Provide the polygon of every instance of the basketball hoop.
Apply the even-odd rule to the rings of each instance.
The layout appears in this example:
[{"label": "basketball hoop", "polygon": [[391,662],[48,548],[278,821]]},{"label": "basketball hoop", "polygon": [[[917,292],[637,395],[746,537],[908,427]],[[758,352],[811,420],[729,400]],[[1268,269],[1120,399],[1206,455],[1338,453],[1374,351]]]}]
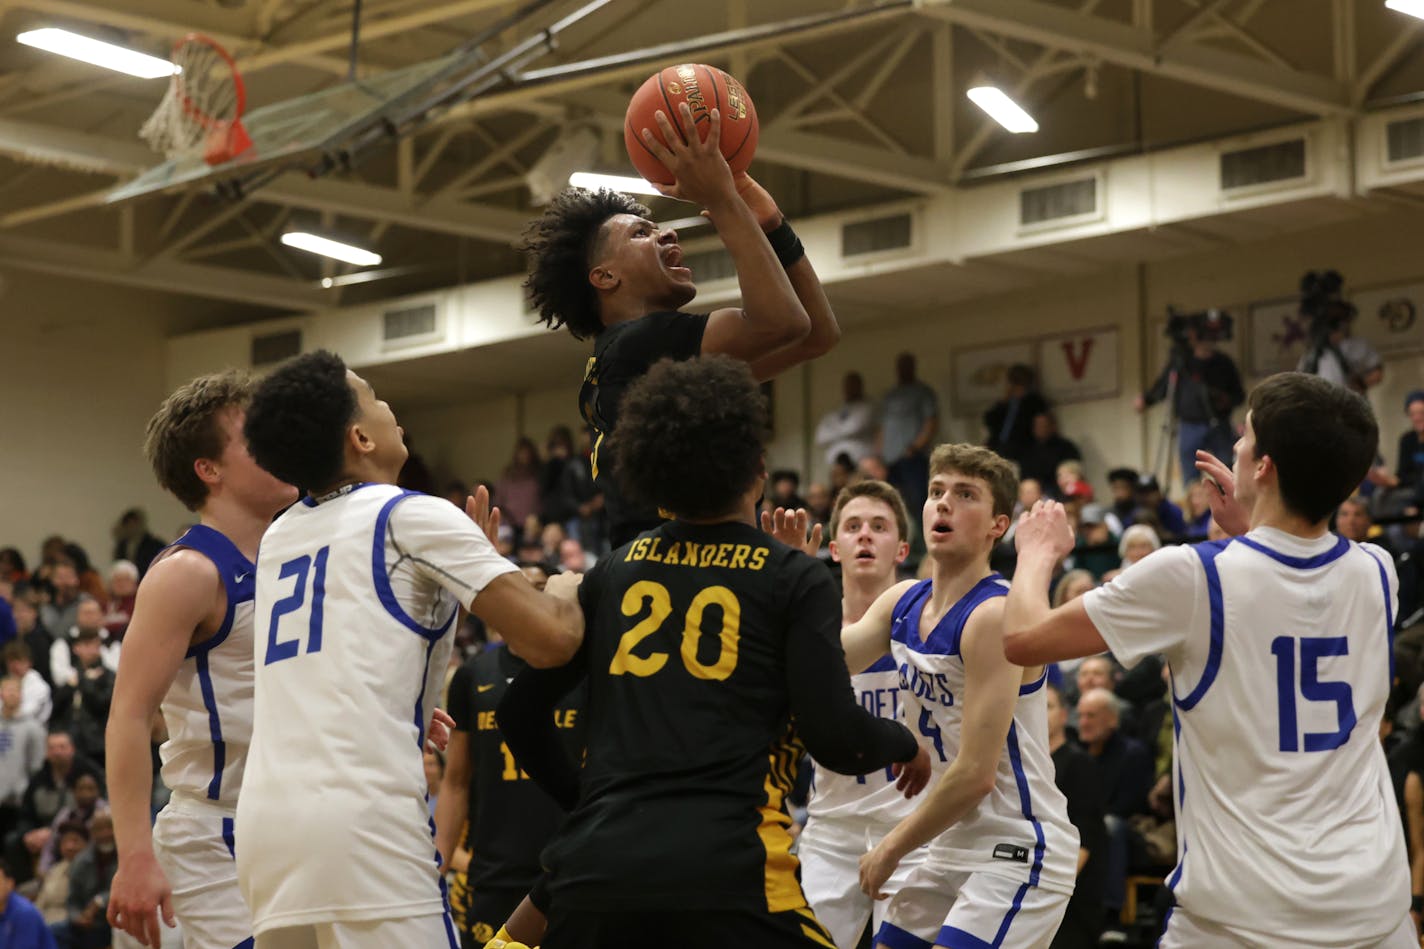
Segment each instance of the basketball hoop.
[{"label": "basketball hoop", "polygon": [[152,147],[170,159],[201,150],[203,159],[210,166],[224,163],[249,148],[252,143],[241,122],[245,109],[245,87],[233,57],[216,41],[200,33],[189,33],[174,45],[171,57],[175,70],[166,93],[157,109],[140,130],[140,136]]}]

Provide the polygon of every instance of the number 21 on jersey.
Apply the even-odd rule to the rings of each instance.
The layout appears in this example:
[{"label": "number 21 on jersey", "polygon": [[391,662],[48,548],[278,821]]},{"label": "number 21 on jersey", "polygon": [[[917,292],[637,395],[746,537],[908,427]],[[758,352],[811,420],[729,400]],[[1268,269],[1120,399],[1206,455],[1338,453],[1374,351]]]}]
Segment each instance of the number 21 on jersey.
[{"label": "number 21 on jersey", "polygon": [[[283,617],[298,613],[307,606],[306,641],[306,652],[310,654],[321,651],[326,569],[329,547],[322,547],[315,556],[305,555],[283,563],[279,569],[278,578],[280,582],[294,576],[292,592],[273,604],[269,624],[264,666],[297,656],[301,649],[300,635],[284,639],[280,638]],[[309,576],[311,592],[308,601],[308,582]]]}]

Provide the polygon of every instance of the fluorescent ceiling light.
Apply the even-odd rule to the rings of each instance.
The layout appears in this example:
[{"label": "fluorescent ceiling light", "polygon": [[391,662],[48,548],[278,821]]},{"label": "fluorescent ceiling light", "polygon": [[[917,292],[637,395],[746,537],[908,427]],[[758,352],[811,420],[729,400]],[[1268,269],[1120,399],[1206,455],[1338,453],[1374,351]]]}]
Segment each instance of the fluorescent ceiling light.
[{"label": "fluorescent ceiling light", "polygon": [[1424,18],[1424,0],[1386,0],[1385,6],[1390,9],[1420,18]]},{"label": "fluorescent ceiling light", "polygon": [[619,176],[584,172],[575,172],[569,176],[569,185],[592,190],[603,188],[634,194],[661,195],[655,186],[644,179],[636,177]]},{"label": "fluorescent ceiling light", "polygon": [[375,266],[382,262],[381,256],[365,249],[306,232],[287,232],[282,235],[281,242],[286,245],[338,260],[358,266]]},{"label": "fluorescent ceiling light", "polygon": [[19,34],[16,38],[22,44],[136,77],[148,79],[168,77],[175,73],[175,65],[168,61],[120,46],[56,28],[44,28]]},{"label": "fluorescent ceiling light", "polygon": [[1009,132],[1016,133],[1038,132],[1039,125],[1028,113],[1001,90],[992,86],[977,86],[967,91],[968,98]]}]

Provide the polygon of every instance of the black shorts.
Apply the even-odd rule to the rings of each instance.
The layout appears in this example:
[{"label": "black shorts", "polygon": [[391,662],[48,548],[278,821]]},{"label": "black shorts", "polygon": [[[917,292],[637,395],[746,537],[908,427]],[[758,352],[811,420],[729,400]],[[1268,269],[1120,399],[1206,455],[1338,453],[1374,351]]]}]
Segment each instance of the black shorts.
[{"label": "black shorts", "polygon": [[526,895],[525,891],[505,888],[471,888],[462,874],[451,888],[450,897],[452,916],[461,937],[462,949],[480,949],[497,933]]},{"label": "black shorts", "polygon": [[549,927],[540,949],[694,949],[728,949],[732,947],[754,947],[758,949],[836,949],[833,941],[808,907],[779,913],[731,910],[705,911],[613,912],[561,912],[556,908],[549,921]]}]

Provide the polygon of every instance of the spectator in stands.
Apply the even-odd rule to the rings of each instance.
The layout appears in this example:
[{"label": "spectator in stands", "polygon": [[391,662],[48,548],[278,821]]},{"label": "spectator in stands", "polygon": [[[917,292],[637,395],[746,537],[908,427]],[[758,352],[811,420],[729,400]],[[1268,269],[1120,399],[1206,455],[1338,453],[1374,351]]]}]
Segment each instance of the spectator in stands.
[{"label": "spectator in stands", "polygon": [[917,379],[915,355],[903,351],[896,360],[897,385],[882,398],[877,454],[888,464],[888,481],[898,489],[910,510],[920,510],[927,497],[929,474],[929,454],[939,427],[938,400],[933,389]]},{"label": "spectator in stands", "polygon": [[1418,707],[1413,724],[1409,727],[1403,740],[1389,753],[1388,760],[1397,803],[1401,813],[1411,868],[1413,906],[1410,912],[1417,928],[1421,925],[1421,908],[1424,904],[1424,686],[1420,686],[1415,696]]},{"label": "spectator in stands", "polygon": [[1349,540],[1359,543],[1369,540],[1378,543],[1382,538],[1374,539],[1370,537],[1373,526],[1373,521],[1369,511],[1368,503],[1362,497],[1355,495],[1342,502],[1336,512],[1335,525],[1335,532]]},{"label": "spectator in stands", "polygon": [[98,601],[102,607],[107,603],[107,590],[103,578],[94,567],[86,551],[76,543],[68,542],[63,549],[63,558],[74,565],[78,575],[80,593],[88,595]]},{"label": "spectator in stands", "polygon": [[0,681],[0,842],[17,826],[25,792],[34,776],[45,763],[45,731],[42,724],[23,714],[21,703],[21,686],[19,680],[8,676]]},{"label": "spectator in stands", "polygon": [[539,513],[541,462],[534,442],[526,437],[520,437],[516,443],[512,459],[496,483],[494,498],[505,518],[512,524],[524,525],[531,516],[537,518]]},{"label": "spectator in stands", "polygon": [[52,644],[49,658],[52,677],[56,690],[64,685],[77,685],[75,651],[79,638],[89,633],[97,634],[101,659],[109,669],[117,670],[120,645],[106,641],[107,631],[104,627],[104,611],[98,602],[85,596],[81,600],[74,625],[63,639],[58,639]]},{"label": "spectator in stands", "polygon": [[[1166,498],[1156,477],[1149,473],[1141,476],[1138,481],[1136,491],[1136,500],[1139,511],[1150,512],[1155,518],[1163,533],[1169,538],[1180,538],[1186,534],[1186,522],[1181,508]],[[1139,521],[1144,519],[1139,512],[1133,519]],[[1231,456],[1228,451],[1227,458],[1229,463]]]},{"label": "spectator in stands", "polygon": [[38,864],[38,873],[44,876],[61,857],[59,846],[61,830],[66,825],[75,824],[88,828],[98,813],[107,813],[109,809],[108,802],[102,798],[98,778],[91,775],[81,775],[75,781],[72,788],[73,803],[61,810],[51,823],[51,835],[48,843],[41,852]]},{"label": "spectator in stands", "polygon": [[20,551],[13,547],[0,548],[0,579],[13,583],[21,583],[27,581],[29,577],[24,558]]},{"label": "spectator in stands", "polygon": [[[1106,655],[1084,657],[1077,666],[1073,687],[1067,690],[1067,700],[1075,706],[1070,715],[1070,723],[1076,730],[1076,707],[1080,697],[1096,689],[1105,689],[1110,691],[1114,688],[1116,675],[1116,666],[1113,660]],[[1074,598],[1066,595],[1065,591],[1065,603]]]},{"label": "spectator in stands", "polygon": [[59,683],[54,690],[54,708],[51,721],[53,727],[65,729],[72,736],[78,752],[102,766],[104,761],[104,735],[113,693],[115,674],[104,661],[100,633],[97,629],[81,629],[73,644],[74,666],[68,681]]},{"label": "spectator in stands", "polygon": [[1126,529],[1119,542],[1119,552],[1124,570],[1153,552],[1161,548],[1162,544],[1155,531],[1142,525],[1135,525]]},{"label": "spectator in stands", "polygon": [[89,834],[86,825],[77,823],[60,825],[58,832],[60,859],[50,867],[43,880],[35,904],[49,925],[65,922],[68,917],[68,899],[70,891],[70,878],[74,860],[89,845]]},{"label": "spectator in stands", "polygon": [[1055,417],[1051,412],[1044,410],[1032,418],[1032,438],[1022,449],[1019,461],[1022,475],[1043,482],[1055,480],[1057,470],[1063,462],[1081,459],[1081,454],[1075,443],[1059,434]]},{"label": "spectator in stands", "polygon": [[790,510],[800,509],[806,507],[806,501],[799,495],[800,477],[796,471],[788,469],[778,469],[771,473],[768,485],[766,503],[768,508],[780,507]]},{"label": "spectator in stands", "polygon": [[1147,796],[1154,783],[1154,764],[1148,749],[1140,742],[1124,734],[1120,728],[1120,700],[1105,688],[1093,688],[1083,692],[1078,703],[1078,739],[1094,761],[1102,790],[1108,843],[1104,905],[1107,911],[1106,931],[1119,931],[1119,914],[1124,901],[1127,874],[1134,862],[1134,841],[1131,817],[1149,812]]},{"label": "spectator in stands", "polygon": [[1424,483],[1424,390],[1413,390],[1406,398],[1406,413],[1410,427],[1400,437],[1396,475],[1401,488],[1412,489],[1417,503],[1424,491],[1421,487]]},{"label": "spectator in stands", "polygon": [[19,838],[6,845],[6,856],[11,859],[15,872],[24,874],[22,880],[29,880],[33,872],[34,862],[50,840],[52,822],[59,811],[73,803],[72,785],[83,775],[97,776],[101,773],[94,763],[77,754],[72,738],[64,731],[51,731],[46,740],[45,765],[32,778],[22,801],[20,817],[16,828]]},{"label": "spectator in stands", "polygon": [[572,430],[563,424],[552,427],[546,440],[546,455],[541,469],[539,502],[543,522],[560,524],[568,536],[578,537],[579,500],[576,489],[577,470],[573,467],[581,461],[575,457]]},{"label": "spectator in stands", "polygon": [[852,480],[875,480],[886,481],[889,477],[889,470],[881,456],[872,454],[862,458],[856,466],[856,472]]},{"label": "spectator in stands", "polygon": [[[986,411],[983,420],[988,432],[986,445],[1004,457],[1019,463],[1022,469],[1024,451],[1032,440],[1033,419],[1049,410],[1048,404],[1036,390],[1036,375],[1032,367],[1022,364],[1014,364],[1006,372],[1006,396]],[[1042,479],[1044,484],[1052,482],[1051,475]]]},{"label": "spectator in stands", "polygon": [[0,581],[0,647],[17,638],[17,629],[11,605],[11,600],[13,596],[13,585],[6,581]]},{"label": "spectator in stands", "polygon": [[1128,525],[1132,525],[1137,507],[1136,488],[1139,477],[1137,470],[1126,467],[1120,467],[1109,470],[1108,476],[1111,503],[1107,513],[1107,522],[1113,534],[1120,536]]},{"label": "spectator in stands", "polygon": [[108,607],[103,620],[103,626],[107,634],[107,640],[116,643],[121,642],[133,612],[140,573],[136,565],[126,560],[120,560],[111,565],[109,572],[108,589]]},{"label": "spectator in stands", "polygon": [[112,560],[127,561],[134,565],[140,577],[145,573],[153,559],[164,548],[165,543],[149,531],[145,512],[140,508],[131,508],[123,514],[113,529],[115,544]]},{"label": "spectator in stands", "polygon": [[48,682],[32,667],[30,651],[25,641],[21,640],[6,644],[3,653],[7,677],[17,680],[21,687],[20,714],[44,725],[48,723],[52,709],[52,689]]},{"label": "spectator in stands", "polygon": [[66,938],[73,949],[100,949],[109,945],[112,934],[106,918],[109,888],[117,868],[117,860],[112,821],[108,814],[95,815],[90,827],[91,842],[74,860],[70,874],[69,912],[67,921],[54,927],[57,941],[63,943]]},{"label": "spectator in stands", "polygon": [[829,522],[833,505],[833,495],[827,486],[820,482],[812,482],[807,486],[806,505],[811,524],[820,524],[825,525]]},{"label": "spectator in stands", "polygon": [[571,538],[565,538],[558,547],[558,562],[561,572],[583,573],[587,571],[589,564],[587,552],[578,540]]},{"label": "spectator in stands", "polygon": [[840,491],[849,484],[856,474],[857,470],[857,462],[845,453],[841,453],[832,461],[828,473],[830,491],[833,499],[838,496]]},{"label": "spectator in stands", "polygon": [[1093,578],[1100,579],[1119,565],[1120,555],[1113,548],[1115,538],[1107,522],[1107,511],[1099,504],[1084,504],[1079,514],[1079,527],[1076,537],[1076,547],[1071,559],[1074,567],[1090,571]]},{"label": "spectator in stands", "polygon": [[471,493],[469,485],[457,478],[446,483],[443,489],[442,496],[458,508],[464,509],[465,502]]},{"label": "spectator in stands", "polygon": [[40,607],[40,619],[46,629],[56,638],[63,636],[75,625],[81,595],[79,574],[73,562],[63,561],[54,563],[49,572],[49,581],[51,589],[50,601]]},{"label": "spectator in stands", "polygon": [[1205,479],[1199,477],[1192,480],[1187,486],[1182,510],[1186,527],[1185,536],[1193,540],[1199,540],[1206,537],[1212,516],[1209,505],[1208,492],[1214,490]]},{"label": "spectator in stands", "polygon": [[1094,501],[1094,492],[1085,479],[1084,468],[1080,460],[1070,459],[1061,462],[1055,467],[1052,481],[1058,498],[1065,501],[1070,498],[1075,498],[1085,503]]},{"label": "spectator in stands", "polygon": [[56,949],[55,941],[40,911],[28,900],[16,890],[17,884],[23,881],[17,878],[18,871],[10,867],[6,861],[0,861],[0,945],[8,949]]},{"label": "spectator in stands", "polygon": [[1208,450],[1229,466],[1232,461],[1235,436],[1230,417],[1233,410],[1245,401],[1245,393],[1237,366],[1230,356],[1218,350],[1212,332],[1200,334],[1195,327],[1187,329],[1189,352],[1178,372],[1175,362],[1168,363],[1152,386],[1134,401],[1138,412],[1167,398],[1170,378],[1176,376],[1175,405],[1168,408],[1178,420],[1178,444],[1180,468],[1184,484],[1197,476],[1195,454],[1197,450]]},{"label": "spectator in stands", "polygon": [[828,465],[833,463],[842,452],[849,457],[852,466],[861,458],[875,452],[878,424],[875,406],[865,396],[863,379],[859,372],[847,372],[843,380],[844,404],[825,413],[819,421],[815,433],[816,444],[824,452]]},{"label": "spectator in stands", "polygon": [[1043,482],[1033,478],[1025,478],[1020,481],[1014,516],[1015,520],[1022,513],[1031,509],[1033,504],[1044,497]]},{"label": "spectator in stands", "polygon": [[1091,757],[1082,749],[1068,739],[1066,732],[1068,713],[1060,690],[1049,683],[1046,693],[1049,747],[1055,767],[1055,782],[1066,798],[1069,819],[1079,831],[1080,840],[1075,889],[1057,934],[1051,945],[1053,949],[1086,949],[1097,945],[1103,924],[1103,896],[1106,865],[1107,834],[1104,820],[1103,799],[1097,768]]}]

